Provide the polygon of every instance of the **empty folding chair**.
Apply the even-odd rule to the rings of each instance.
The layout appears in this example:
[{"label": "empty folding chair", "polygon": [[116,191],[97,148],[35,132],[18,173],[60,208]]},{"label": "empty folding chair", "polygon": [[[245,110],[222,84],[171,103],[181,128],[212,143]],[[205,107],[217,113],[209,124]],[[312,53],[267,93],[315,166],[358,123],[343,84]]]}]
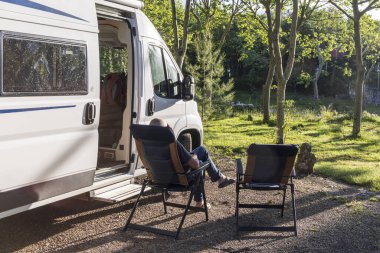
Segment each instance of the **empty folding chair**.
[{"label": "empty folding chair", "polygon": [[[144,181],[142,188],[124,228],[124,231],[131,228],[174,237],[177,239],[189,209],[195,211],[200,211],[205,212],[206,222],[208,219],[208,213],[204,187],[204,181],[203,176],[205,168],[209,167],[209,162],[201,164],[200,168],[196,170],[185,170],[180,161],[178,154],[176,140],[173,131],[167,127],[144,125],[131,125],[131,131],[135,141],[139,156],[143,164],[147,171],[147,177]],[[162,193],[162,198],[165,215],[167,212],[167,206],[170,206],[185,209],[179,225],[175,233],[169,231],[142,225],[132,224],[131,221],[144,191],[147,186],[160,190]],[[190,192],[188,200],[186,205],[176,203],[168,202],[166,196],[166,192],[186,192]],[[204,208],[190,206],[192,200],[194,195],[194,191],[200,186],[203,194]]]},{"label": "empty folding chair", "polygon": [[[297,235],[295,200],[294,191],[293,176],[295,175],[293,169],[298,149],[298,145],[283,145],[275,144],[271,145],[259,144],[251,144],[247,152],[248,154],[246,168],[244,172],[241,159],[236,159],[236,170],[237,174],[236,187],[236,222],[237,232],[239,235],[239,231],[294,231],[295,235]],[[239,223],[239,208],[274,208],[281,209],[281,218],[283,216],[287,186],[290,186],[292,200],[293,214],[293,226],[241,226]],[[268,204],[244,204],[239,202],[239,195],[242,190],[269,191],[282,191],[283,193],[282,204],[278,205]]]}]

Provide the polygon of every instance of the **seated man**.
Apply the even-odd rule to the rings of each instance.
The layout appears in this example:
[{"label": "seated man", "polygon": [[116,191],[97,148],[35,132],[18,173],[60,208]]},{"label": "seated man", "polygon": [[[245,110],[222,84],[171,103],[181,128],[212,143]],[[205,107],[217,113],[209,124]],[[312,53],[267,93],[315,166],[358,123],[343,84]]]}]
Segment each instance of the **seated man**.
[{"label": "seated man", "polygon": [[[206,170],[211,179],[212,182],[218,182],[218,187],[222,188],[234,183],[235,181],[223,175],[220,171],[215,165],[209,156],[208,151],[202,146],[196,148],[189,153],[178,140],[177,142],[177,146],[179,157],[183,166],[187,166],[193,169],[199,169],[199,161],[204,162],[209,161],[211,165],[207,167]],[[197,189],[194,194],[194,198],[197,207],[203,207],[203,198],[202,194],[201,189]],[[160,126],[165,127],[169,127],[167,123],[162,119],[154,118],[150,123],[150,125]],[[188,179],[191,180],[191,178]]]}]

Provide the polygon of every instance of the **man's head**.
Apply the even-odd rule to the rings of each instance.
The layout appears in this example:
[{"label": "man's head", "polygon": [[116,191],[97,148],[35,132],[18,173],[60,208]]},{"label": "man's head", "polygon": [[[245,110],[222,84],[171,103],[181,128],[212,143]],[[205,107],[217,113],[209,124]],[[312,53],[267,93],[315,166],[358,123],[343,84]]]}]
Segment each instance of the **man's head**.
[{"label": "man's head", "polygon": [[167,122],[163,119],[157,118],[155,118],[151,120],[150,125],[157,126],[166,127],[168,126]]}]

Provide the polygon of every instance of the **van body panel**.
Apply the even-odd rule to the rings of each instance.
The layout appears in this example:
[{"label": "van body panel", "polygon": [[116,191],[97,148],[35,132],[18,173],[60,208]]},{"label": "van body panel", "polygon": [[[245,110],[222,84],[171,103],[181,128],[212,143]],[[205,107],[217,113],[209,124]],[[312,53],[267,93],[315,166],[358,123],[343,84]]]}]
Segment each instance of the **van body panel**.
[{"label": "van body panel", "polygon": [[[15,92],[9,89],[9,69],[4,73],[4,63],[9,62],[9,58],[1,59],[0,88],[0,186],[0,218],[100,188],[110,186],[126,175],[133,184],[133,177],[142,174],[142,165],[129,129],[130,124],[148,124],[152,118],[163,118],[172,126],[176,136],[189,129],[199,131],[202,137],[202,124],[194,101],[181,99],[181,94],[170,98],[155,92],[149,56],[149,46],[157,46],[165,59],[164,64],[171,61],[171,71],[177,71],[177,93],[179,91],[183,76],[168,48],[154,26],[140,9],[143,5],[140,0],[67,0],[63,1],[39,0],[0,0],[0,37],[13,36],[23,42],[15,41],[18,46],[29,45],[29,51],[42,43],[49,48],[71,45],[74,49],[57,50],[52,53],[42,53],[38,50],[28,55],[38,58],[29,68],[43,77],[43,73],[55,73],[56,69],[52,66],[60,64],[56,55],[62,54],[66,57],[76,56],[78,50],[86,55],[85,77],[86,83],[85,89],[78,93],[53,92],[37,89],[29,89],[25,82],[16,82],[15,87],[22,91]],[[122,114],[122,135],[116,148],[109,148],[115,152],[116,160],[122,160],[126,164],[120,164],[123,170],[115,173],[115,178],[99,179],[97,167],[98,163],[99,135],[98,131],[101,105],[100,96],[99,25],[104,22],[113,23],[119,27],[118,39],[123,47],[128,48],[128,57],[126,107]],[[8,44],[0,43],[1,55],[16,51],[3,47],[11,45],[8,40]],[[153,101],[154,107],[152,116],[148,111],[148,101]],[[18,71],[18,65],[10,65],[14,70]],[[54,87],[67,87],[58,85],[54,80]],[[67,63],[64,67],[76,67]],[[113,171],[113,166],[105,170]],[[26,72],[20,68],[21,75]],[[59,74],[54,74],[55,81]],[[89,114],[93,118],[88,121]],[[25,61],[19,61],[21,66]]]},{"label": "van body panel", "polygon": [[5,19],[21,21],[27,23],[34,23],[46,26],[66,27],[75,30],[79,30],[93,32],[97,32],[97,22],[95,12],[95,6],[92,0],[81,1],[73,0],[58,1],[42,0],[29,1],[11,0],[0,0],[0,16]]},{"label": "van body panel", "polygon": [[156,40],[157,41],[163,46],[167,49],[166,45],[164,41],[159,33],[152,23],[147,17],[145,14],[138,10],[136,12],[136,19],[138,26],[138,27],[142,27],[145,29],[140,29],[139,31],[139,35],[140,37],[144,37]]},{"label": "van body panel", "polygon": [[[84,48],[86,60],[85,72],[86,94],[72,95],[61,91],[56,94],[25,92],[20,94],[16,92],[5,93],[0,96],[0,159],[1,163],[0,194],[14,189],[78,174],[78,178],[84,172],[96,170],[98,135],[97,128],[99,121],[99,116],[95,117],[94,122],[88,126],[84,124],[85,105],[92,102],[96,108],[100,109],[99,90],[99,63],[98,42],[95,10],[95,6],[89,1],[82,1],[68,0],[63,6],[61,1],[0,1],[0,31],[6,34],[21,36],[19,46],[24,45],[34,46],[42,42],[44,46],[69,45],[74,44]],[[29,69],[42,70],[50,74],[54,70],[54,66],[47,59],[50,54],[41,46],[33,57],[43,63],[32,60],[36,64]],[[5,87],[9,82],[3,74],[1,83]],[[91,11],[85,13],[76,7],[85,8]],[[65,57],[70,57],[73,53],[66,50]],[[93,180],[87,180],[87,186],[92,184]],[[90,179],[93,173],[85,173]],[[7,50],[3,44],[2,53]],[[16,72],[18,66],[13,66]]]}]

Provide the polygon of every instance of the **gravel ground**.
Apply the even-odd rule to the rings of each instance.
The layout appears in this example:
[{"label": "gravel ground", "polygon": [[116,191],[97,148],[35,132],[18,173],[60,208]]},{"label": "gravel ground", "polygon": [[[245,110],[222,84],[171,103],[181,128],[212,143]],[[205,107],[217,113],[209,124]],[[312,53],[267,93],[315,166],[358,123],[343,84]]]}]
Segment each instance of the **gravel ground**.
[{"label": "gravel ground", "polygon": [[[319,252],[380,252],[380,194],[371,192],[366,189],[349,186],[316,176],[296,179],[296,200],[298,220],[298,237],[288,232],[243,232],[239,238],[236,237],[234,212],[235,194],[233,185],[223,189],[218,189],[216,184],[206,181],[206,194],[211,206],[209,222],[204,222],[204,213],[192,213],[187,216],[178,242],[171,238],[134,230],[121,231],[134,203],[134,199],[111,205],[106,203],[76,199],[70,199],[29,211],[0,220],[0,252],[154,252]],[[135,213],[134,221],[167,229],[175,230],[181,215],[180,210],[169,207],[169,213],[164,215],[160,195],[156,193],[148,193]],[[242,222],[249,223],[279,225],[291,224],[292,220],[290,202],[290,195],[287,195],[287,204],[284,217],[280,219],[278,210],[244,210],[241,215]],[[243,196],[242,201],[259,201],[265,203],[281,202],[281,195],[273,192],[254,194],[249,190],[249,195]],[[228,176],[234,177],[234,162],[229,159],[217,159],[217,163]],[[171,199],[179,202],[184,201],[182,194],[175,194]]]}]

